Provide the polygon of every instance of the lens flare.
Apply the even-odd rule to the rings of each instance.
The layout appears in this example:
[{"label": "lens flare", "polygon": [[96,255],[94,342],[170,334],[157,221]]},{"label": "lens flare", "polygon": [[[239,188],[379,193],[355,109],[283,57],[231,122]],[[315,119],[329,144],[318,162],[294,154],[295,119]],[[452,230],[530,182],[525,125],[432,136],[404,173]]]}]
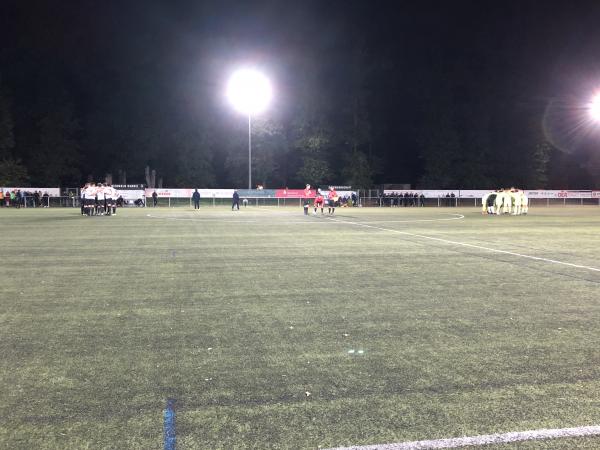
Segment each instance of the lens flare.
[{"label": "lens flare", "polygon": [[543,128],[546,140],[558,149],[568,153],[574,153],[582,151],[598,139],[598,135],[600,131],[600,93],[585,101],[579,96],[571,96],[551,99],[547,105],[543,119]]},{"label": "lens flare", "polygon": [[596,121],[600,121],[600,94],[597,94],[592,100],[589,107],[590,116]]}]

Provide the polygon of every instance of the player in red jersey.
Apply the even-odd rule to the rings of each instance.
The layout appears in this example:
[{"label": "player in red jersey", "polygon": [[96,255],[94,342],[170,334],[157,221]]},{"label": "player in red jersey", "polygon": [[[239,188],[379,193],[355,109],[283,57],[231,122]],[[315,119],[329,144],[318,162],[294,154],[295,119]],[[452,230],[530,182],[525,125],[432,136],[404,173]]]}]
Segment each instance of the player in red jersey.
[{"label": "player in red jersey", "polygon": [[335,203],[336,203],[338,199],[338,195],[334,187],[330,187],[330,190],[328,194],[328,213],[332,215],[335,211]]},{"label": "player in red jersey", "polygon": [[316,216],[317,212],[317,210],[320,206],[321,210],[321,214],[324,214],[324,199],[323,195],[319,192],[318,191],[314,201],[314,213]]},{"label": "player in red jersey", "polygon": [[304,215],[308,215],[308,211],[310,206],[310,198],[312,197],[312,193],[310,184],[306,184],[306,187],[304,191],[304,197],[303,201]]}]

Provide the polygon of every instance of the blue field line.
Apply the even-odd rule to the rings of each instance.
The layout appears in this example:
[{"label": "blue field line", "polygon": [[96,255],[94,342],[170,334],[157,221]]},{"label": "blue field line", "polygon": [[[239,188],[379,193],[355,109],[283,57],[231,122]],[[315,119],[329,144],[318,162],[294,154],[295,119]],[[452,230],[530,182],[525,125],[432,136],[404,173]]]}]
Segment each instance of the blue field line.
[{"label": "blue field line", "polygon": [[174,407],[175,403],[175,399],[167,399],[167,403],[164,412],[164,450],[176,450],[176,434],[175,419],[176,415]]}]

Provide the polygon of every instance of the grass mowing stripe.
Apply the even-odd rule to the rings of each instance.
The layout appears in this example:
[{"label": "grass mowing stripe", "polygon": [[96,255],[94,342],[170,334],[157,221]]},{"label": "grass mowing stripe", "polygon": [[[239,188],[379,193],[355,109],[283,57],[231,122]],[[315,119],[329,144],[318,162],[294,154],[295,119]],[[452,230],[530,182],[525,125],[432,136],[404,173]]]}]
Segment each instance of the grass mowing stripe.
[{"label": "grass mowing stripe", "polygon": [[586,426],[579,427],[556,429],[542,429],[519,432],[514,432],[466,437],[434,440],[427,440],[388,444],[344,447],[340,447],[327,450],[414,450],[435,449],[454,448],[495,444],[511,443],[532,440],[539,440],[572,437],[595,436],[600,435],[600,426]]},{"label": "grass mowing stripe", "polygon": [[561,265],[593,271],[600,272],[600,268],[582,265],[540,257],[513,252],[472,244],[456,241],[428,236],[397,230],[370,225],[365,223],[339,220],[340,219],[329,218],[329,220],[339,223],[348,224],[363,227],[376,229],[382,231],[395,233],[425,239],[462,246],[473,248],[525,258],[535,260]]}]

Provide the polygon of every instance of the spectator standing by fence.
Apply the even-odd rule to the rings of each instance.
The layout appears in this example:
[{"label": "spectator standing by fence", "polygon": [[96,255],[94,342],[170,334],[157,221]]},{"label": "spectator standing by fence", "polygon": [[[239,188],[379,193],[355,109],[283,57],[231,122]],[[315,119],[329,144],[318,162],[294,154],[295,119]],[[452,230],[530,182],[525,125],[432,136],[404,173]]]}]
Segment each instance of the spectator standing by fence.
[{"label": "spectator standing by fence", "polygon": [[238,212],[239,210],[239,195],[236,189],[234,191],[232,199],[232,211],[237,207]]},{"label": "spectator standing by fence", "polygon": [[155,191],[152,193],[153,207],[156,207],[157,205],[158,199],[158,195],[156,191]]},{"label": "spectator standing by fence", "polygon": [[194,209],[199,209],[200,205],[200,194],[198,191],[198,189],[195,189],[194,193],[192,194],[192,198],[194,205]]}]

